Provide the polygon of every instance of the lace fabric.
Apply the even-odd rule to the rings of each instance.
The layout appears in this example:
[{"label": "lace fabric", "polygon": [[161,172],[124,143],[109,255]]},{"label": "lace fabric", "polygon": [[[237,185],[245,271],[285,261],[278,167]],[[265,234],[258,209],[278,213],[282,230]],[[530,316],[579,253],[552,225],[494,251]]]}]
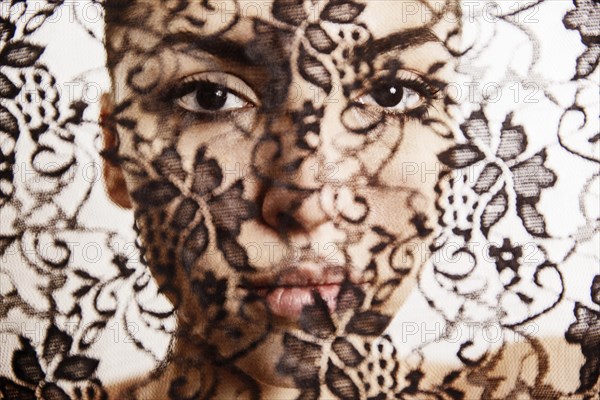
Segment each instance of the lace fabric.
[{"label": "lace fabric", "polygon": [[[600,388],[600,294],[599,245],[600,139],[598,89],[600,5],[597,1],[460,2],[461,16],[448,23],[448,13],[431,25],[443,44],[444,62],[427,64],[425,89],[407,82],[420,81],[369,47],[377,29],[358,22],[374,5],[352,0],[322,1],[317,18],[307,14],[308,2],[274,0],[269,21],[252,21],[255,38],[242,49],[255,69],[255,86],[264,85],[259,107],[225,117],[165,118],[155,132],[135,125],[134,115],[170,113],[174,108],[149,98],[172,71],[171,54],[200,51],[176,37],[167,49],[154,44],[154,33],[164,34],[172,24],[224,39],[235,28],[244,2],[228,1],[220,24],[186,18],[185,9],[202,16],[214,14],[219,2],[154,4],[120,15],[117,1],[111,17],[135,33],[114,33],[114,42],[104,38],[104,1],[1,1],[0,16],[0,394],[5,399],[204,398],[269,398],[269,392],[252,378],[249,353],[274,345],[274,369],[289,386],[288,398],[391,399],[596,399]],[[275,236],[290,238],[300,224],[321,224],[334,213],[349,241],[335,254],[367,254],[362,277],[374,275],[375,289],[363,290],[353,277],[345,274],[333,299],[323,288],[300,312],[299,329],[276,333],[267,297],[244,291],[260,268],[244,235],[260,213]],[[417,106],[399,120],[357,101],[338,109],[340,139],[320,154],[313,139],[330,137],[319,122],[331,117],[334,104],[306,100],[290,114],[287,129],[275,116],[293,83],[312,85],[313,93],[354,93],[356,82],[389,83],[370,71],[380,68],[405,83],[404,91],[435,105],[427,114]],[[430,161],[406,158],[401,186],[389,183],[394,174],[384,167],[401,141],[386,132],[408,131],[415,123],[418,117],[431,136]],[[119,164],[126,173],[135,212],[117,206],[109,197],[103,175],[106,163]],[[106,149],[100,124],[101,94],[118,91],[115,110],[104,122],[134,133],[119,137],[121,148]],[[301,181],[275,171],[308,171],[305,161],[323,155],[336,166]],[[229,126],[237,141],[221,136],[185,139],[189,125]],[[317,202],[314,185],[322,195],[335,192],[335,209],[302,214],[302,207]],[[400,226],[371,220],[372,210],[395,206],[392,217],[411,222]],[[214,150],[214,143],[241,149],[251,142],[248,173],[241,158]],[[268,186],[264,200],[253,199],[249,175]],[[299,44],[293,56],[271,50],[294,36]],[[201,101],[188,93],[177,93],[177,104],[189,108]],[[205,78],[220,86],[246,84],[221,75]],[[237,287],[217,262],[235,272]],[[359,188],[327,180],[356,181]],[[403,303],[393,313],[384,304]],[[359,55],[352,65],[344,51]],[[239,89],[241,101],[255,101]],[[135,27],[128,19],[147,21]]]}]

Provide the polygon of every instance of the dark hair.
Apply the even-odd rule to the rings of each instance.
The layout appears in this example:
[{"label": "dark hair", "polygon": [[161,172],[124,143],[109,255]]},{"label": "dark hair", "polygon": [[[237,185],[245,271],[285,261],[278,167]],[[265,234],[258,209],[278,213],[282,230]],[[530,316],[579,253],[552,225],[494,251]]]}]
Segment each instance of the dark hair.
[{"label": "dark hair", "polygon": [[126,26],[131,18],[130,14],[131,6],[136,3],[136,0],[106,0],[104,5],[105,15],[104,19],[105,25],[105,31],[104,40],[107,52],[107,66],[110,67],[115,65],[115,53],[111,47],[110,38],[114,37],[115,29],[121,26]]},{"label": "dark hair", "polygon": [[105,22],[107,27],[116,23],[121,23],[125,14],[127,10],[131,5],[135,3],[135,0],[106,0],[104,5],[105,13]]}]

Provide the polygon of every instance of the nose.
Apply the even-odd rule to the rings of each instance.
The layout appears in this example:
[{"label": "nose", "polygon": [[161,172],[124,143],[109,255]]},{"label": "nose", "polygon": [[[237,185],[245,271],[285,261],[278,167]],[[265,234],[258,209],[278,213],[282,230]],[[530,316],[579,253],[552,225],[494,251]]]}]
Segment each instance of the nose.
[{"label": "nose", "polygon": [[302,118],[292,113],[284,113],[273,120],[261,145],[257,147],[256,158],[261,166],[264,183],[263,199],[261,207],[264,222],[273,229],[284,236],[296,232],[309,233],[328,221],[326,197],[323,190],[326,183],[322,178],[324,166],[328,163],[323,139],[319,134],[320,122],[307,124],[302,122]]},{"label": "nose", "polygon": [[262,215],[265,222],[273,229],[283,236],[288,236],[295,233],[309,233],[316,230],[319,226],[327,222],[329,218],[324,209],[322,202],[322,192],[319,190],[301,191],[283,187],[271,187],[267,189],[262,206]]}]

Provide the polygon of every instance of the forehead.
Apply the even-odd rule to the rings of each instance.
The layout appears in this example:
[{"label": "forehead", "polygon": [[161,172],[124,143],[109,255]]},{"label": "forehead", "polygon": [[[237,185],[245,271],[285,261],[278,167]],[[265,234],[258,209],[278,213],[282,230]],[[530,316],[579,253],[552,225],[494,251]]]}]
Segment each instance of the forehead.
[{"label": "forehead", "polygon": [[353,84],[363,79],[367,69],[357,64],[372,63],[376,70],[391,57],[400,61],[406,68],[416,72],[425,73],[430,65],[447,56],[442,44],[449,33],[456,31],[457,2],[453,0],[279,0],[169,0],[162,2],[147,0],[134,0],[121,12],[107,11],[107,45],[108,65],[115,85],[124,89],[130,88],[134,77],[144,87],[160,89],[162,85],[170,85],[174,79],[181,79],[202,69],[225,70],[230,73],[241,75],[260,87],[269,79],[282,79],[287,76],[286,63],[293,61],[307,44],[317,50],[332,71],[338,67],[348,69],[342,73],[346,83]]},{"label": "forehead", "polygon": [[247,41],[253,25],[257,20],[285,28],[319,22],[346,24],[357,24],[368,28],[374,39],[382,38],[398,31],[434,25],[441,14],[449,12],[448,6],[454,1],[450,0],[333,0],[326,1],[302,0],[194,0],[187,1],[173,0],[158,2],[146,0],[136,0],[129,8],[136,22],[145,21],[145,28],[150,28],[160,35],[169,34],[184,31],[207,37],[226,34],[229,38],[241,42]]}]

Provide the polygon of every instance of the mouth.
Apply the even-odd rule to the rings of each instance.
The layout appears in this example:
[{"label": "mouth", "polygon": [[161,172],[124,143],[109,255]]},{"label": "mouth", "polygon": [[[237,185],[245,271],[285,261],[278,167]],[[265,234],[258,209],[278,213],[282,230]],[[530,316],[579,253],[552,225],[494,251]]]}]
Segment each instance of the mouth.
[{"label": "mouth", "polygon": [[305,306],[314,305],[315,295],[319,295],[327,305],[330,313],[336,312],[337,300],[342,284],[346,281],[350,281],[354,284],[362,285],[367,283],[348,277],[341,267],[328,267],[316,264],[303,265],[299,266],[290,266],[277,274],[247,281],[242,287],[256,294],[265,300],[266,304],[273,315],[291,321],[297,321],[300,317]]}]

